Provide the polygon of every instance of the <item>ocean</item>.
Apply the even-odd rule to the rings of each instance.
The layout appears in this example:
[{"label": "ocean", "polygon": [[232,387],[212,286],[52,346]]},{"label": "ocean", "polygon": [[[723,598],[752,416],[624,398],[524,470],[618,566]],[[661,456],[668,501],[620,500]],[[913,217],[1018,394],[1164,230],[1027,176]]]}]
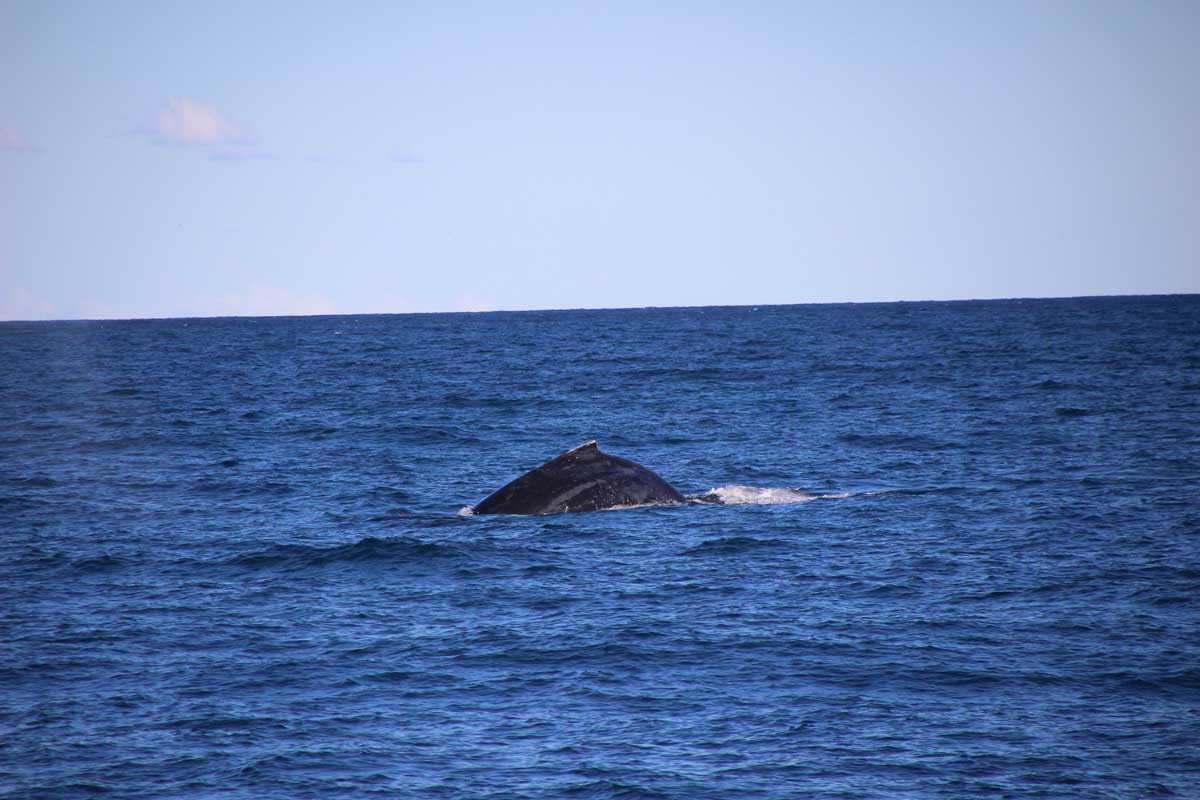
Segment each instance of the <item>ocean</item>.
[{"label": "ocean", "polygon": [[[0,324],[0,796],[7,798],[714,798],[1200,798],[1200,295],[1037,300]],[[534,517],[470,515],[469,507],[526,470],[588,440],[655,471],[685,494],[724,501]]]}]

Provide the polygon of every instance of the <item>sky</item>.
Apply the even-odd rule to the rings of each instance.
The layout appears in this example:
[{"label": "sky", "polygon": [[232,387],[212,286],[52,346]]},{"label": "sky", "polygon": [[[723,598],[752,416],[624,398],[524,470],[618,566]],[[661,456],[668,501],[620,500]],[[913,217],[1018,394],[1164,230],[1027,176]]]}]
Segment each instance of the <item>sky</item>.
[{"label": "sky", "polygon": [[1200,3],[1192,2],[691,2],[94,2],[0,0],[0,319],[73,319],[796,303],[1200,292]]}]

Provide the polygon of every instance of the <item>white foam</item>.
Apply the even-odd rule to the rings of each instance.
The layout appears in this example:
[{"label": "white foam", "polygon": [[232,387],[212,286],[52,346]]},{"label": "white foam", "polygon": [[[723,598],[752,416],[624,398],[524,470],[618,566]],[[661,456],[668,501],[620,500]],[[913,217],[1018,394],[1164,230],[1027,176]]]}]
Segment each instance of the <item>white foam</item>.
[{"label": "white foam", "polygon": [[[836,499],[843,499],[855,496],[853,492],[814,494],[797,488],[779,487],[758,487],[734,484],[715,488],[703,493],[688,495],[687,499],[693,502],[728,505],[771,505],[805,503],[815,500]],[[673,504],[649,502],[640,504],[618,505],[599,509],[606,511],[616,511],[668,505]],[[458,516],[474,516],[475,512],[472,506],[464,506],[457,511]],[[869,496],[883,492],[867,492]]]},{"label": "white foam", "polygon": [[768,505],[809,502],[820,497],[799,489],[783,487],[757,487],[741,485],[730,485],[711,489],[697,498],[702,501],[733,505],[745,504]]},{"label": "white foam", "polygon": [[598,510],[605,511],[614,511],[636,509],[656,507],[667,507],[678,504],[674,502],[649,502],[645,503],[609,506]]}]

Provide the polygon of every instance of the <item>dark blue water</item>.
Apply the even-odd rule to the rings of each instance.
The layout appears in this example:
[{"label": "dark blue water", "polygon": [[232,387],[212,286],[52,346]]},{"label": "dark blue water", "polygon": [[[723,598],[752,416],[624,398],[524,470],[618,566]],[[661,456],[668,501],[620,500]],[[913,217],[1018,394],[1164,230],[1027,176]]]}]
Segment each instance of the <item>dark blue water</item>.
[{"label": "dark blue water", "polygon": [[[1025,301],[299,318],[0,324],[0,795],[16,798],[946,798],[1200,798],[1200,296]],[[606,451],[643,463],[690,495],[714,491],[729,504],[642,508],[548,517],[471,517],[458,512],[530,467],[594,437]]]}]

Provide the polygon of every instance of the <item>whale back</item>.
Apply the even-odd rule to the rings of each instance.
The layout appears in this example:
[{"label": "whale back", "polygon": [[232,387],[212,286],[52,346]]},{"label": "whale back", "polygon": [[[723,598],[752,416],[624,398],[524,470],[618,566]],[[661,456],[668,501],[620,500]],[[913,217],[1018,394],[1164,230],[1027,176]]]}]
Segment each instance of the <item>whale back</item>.
[{"label": "whale back", "polygon": [[474,507],[475,514],[525,514],[536,515],[597,510],[607,508],[654,503],[685,503],[682,495],[654,472],[632,461],[603,453],[595,441],[590,441],[556,457],[521,476],[494,492]]}]

